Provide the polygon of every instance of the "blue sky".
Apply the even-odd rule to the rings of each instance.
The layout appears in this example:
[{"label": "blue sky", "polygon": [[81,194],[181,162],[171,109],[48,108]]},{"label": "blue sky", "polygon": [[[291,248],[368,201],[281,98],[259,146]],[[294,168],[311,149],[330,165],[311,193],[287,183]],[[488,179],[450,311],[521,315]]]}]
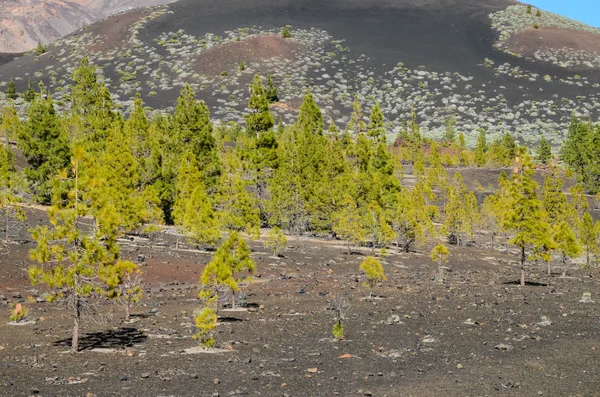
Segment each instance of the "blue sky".
[{"label": "blue sky", "polygon": [[578,20],[596,27],[600,27],[600,0],[523,0],[523,2],[538,7],[543,10],[545,10],[566,16],[572,19]]}]

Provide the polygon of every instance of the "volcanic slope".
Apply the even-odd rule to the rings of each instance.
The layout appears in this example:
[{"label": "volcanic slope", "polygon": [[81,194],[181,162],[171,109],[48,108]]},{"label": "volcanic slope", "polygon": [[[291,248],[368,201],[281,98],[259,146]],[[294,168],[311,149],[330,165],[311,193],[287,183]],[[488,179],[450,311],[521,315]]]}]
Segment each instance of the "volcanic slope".
[{"label": "volcanic slope", "polygon": [[[280,103],[272,108],[285,123],[293,123],[302,94],[309,88],[324,112],[326,121],[332,120],[342,127],[347,123],[353,98],[357,94],[366,110],[379,100],[388,123],[390,135],[395,135],[414,108],[423,133],[434,138],[442,136],[447,121],[453,121],[456,129],[465,133],[467,144],[473,144],[480,128],[486,129],[489,140],[511,131],[521,143],[534,147],[543,135],[556,147],[563,141],[572,114],[597,120],[600,101],[598,97],[600,56],[596,51],[600,38],[599,30],[544,11],[527,13],[527,6],[506,0],[400,1],[309,0],[279,1],[237,0],[183,0],[166,6],[141,9],[113,16],[55,42],[43,56],[28,55],[0,67],[0,86],[14,76],[21,91],[29,80],[45,82],[62,109],[68,107],[70,73],[83,54],[91,58],[119,105],[127,109],[138,92],[147,104],[155,109],[170,110],[184,84],[189,83],[209,105],[216,120],[243,123],[249,93],[246,87],[255,73],[271,74],[279,90]],[[290,25],[291,39],[280,38],[280,32],[285,25]],[[21,112],[26,104],[16,102]]]},{"label": "volcanic slope", "polygon": [[21,53],[33,49],[39,42],[46,43],[53,41],[78,29],[85,25],[99,20],[108,15],[139,7],[159,5],[168,3],[175,0],[38,0],[3,0],[0,10],[0,53]]}]

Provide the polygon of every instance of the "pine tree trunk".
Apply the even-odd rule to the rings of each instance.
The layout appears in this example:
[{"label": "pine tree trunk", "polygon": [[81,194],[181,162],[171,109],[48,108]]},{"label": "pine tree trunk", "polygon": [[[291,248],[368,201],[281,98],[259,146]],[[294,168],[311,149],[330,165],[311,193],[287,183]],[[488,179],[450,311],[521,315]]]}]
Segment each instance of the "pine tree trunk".
[{"label": "pine tree trunk", "polygon": [[525,287],[525,260],[526,258],[525,253],[525,249],[524,245],[521,249],[521,274],[520,285],[521,287]]},{"label": "pine tree trunk", "polygon": [[130,321],[131,313],[131,303],[128,301],[126,301],[125,308],[125,321]]},{"label": "pine tree trunk", "polygon": [[73,309],[74,321],[72,336],[71,353],[77,353],[79,349],[79,334],[81,315],[81,306],[80,297],[78,293],[79,292],[75,292],[74,305]]},{"label": "pine tree trunk", "polygon": [[590,266],[590,251],[588,250],[586,250],[586,265],[588,268],[589,270]]}]

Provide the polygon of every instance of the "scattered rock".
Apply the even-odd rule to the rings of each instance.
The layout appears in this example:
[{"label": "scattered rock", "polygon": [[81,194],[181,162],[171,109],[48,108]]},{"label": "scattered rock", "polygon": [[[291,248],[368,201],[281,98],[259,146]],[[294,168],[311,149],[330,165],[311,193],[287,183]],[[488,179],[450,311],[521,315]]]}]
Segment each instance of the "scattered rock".
[{"label": "scattered rock", "polygon": [[386,319],[385,324],[387,325],[400,324],[401,322],[400,318],[398,315],[394,314],[392,315]]}]

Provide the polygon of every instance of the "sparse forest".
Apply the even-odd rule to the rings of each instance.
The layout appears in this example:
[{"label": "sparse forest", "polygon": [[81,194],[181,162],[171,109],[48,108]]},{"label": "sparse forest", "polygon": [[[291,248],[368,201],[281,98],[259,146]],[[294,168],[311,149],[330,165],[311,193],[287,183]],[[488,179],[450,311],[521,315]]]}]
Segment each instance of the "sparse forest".
[{"label": "sparse forest", "polygon": [[[273,229],[267,243],[276,255],[286,243],[284,233],[295,236],[311,235],[344,240],[350,254],[353,247],[366,246],[383,258],[390,249],[408,252],[428,242],[443,240],[451,245],[471,245],[485,237],[492,242],[497,235],[504,235],[519,252],[520,284],[525,287],[527,267],[542,262],[563,267],[585,249],[587,267],[596,266],[600,223],[590,220],[586,195],[600,190],[600,127],[574,118],[560,157],[579,180],[567,198],[562,187],[564,173],[544,140],[535,156],[508,134],[490,143],[482,129],[475,148],[466,148],[462,134],[456,132],[450,119],[443,142],[423,138],[414,112],[392,144],[387,140],[386,122],[378,104],[365,111],[356,96],[349,124],[341,127],[327,121],[308,90],[299,111],[295,125],[276,124],[268,105],[278,98],[272,79],[256,75],[249,87],[251,94],[245,128],[236,124],[214,124],[204,102],[197,100],[189,85],[183,89],[172,114],[149,113],[139,97],[126,118],[115,106],[106,87],[97,81],[95,68],[84,58],[73,74],[74,82],[71,111],[58,115],[50,95],[43,86],[33,95],[26,119],[20,121],[11,107],[3,110],[0,128],[3,136],[1,179],[4,240],[10,239],[10,224],[22,218],[21,204],[47,204],[50,226],[39,226],[30,233],[37,245],[30,255],[41,264],[28,269],[32,283],[47,285],[72,306],[74,320],[72,349],[76,352],[83,298],[92,295],[118,298],[126,305],[127,318],[140,290],[138,284],[126,285],[141,269],[120,259],[117,237],[173,225],[185,241],[193,247],[215,248],[222,244],[202,277],[202,284],[230,295],[233,308],[238,284],[233,273],[254,270],[245,239],[259,239],[261,227]],[[497,187],[467,189],[459,170],[468,167],[515,167],[500,176]],[[384,279],[383,269],[367,268],[369,291]],[[440,244],[431,256],[440,266],[447,261],[448,250]],[[16,169],[12,141],[27,160],[26,169]],[[541,188],[532,178],[537,169],[549,170]],[[412,167],[413,182],[402,185],[404,167]],[[450,179],[447,174],[448,167],[459,168]]]},{"label": "sparse forest", "polygon": [[[85,58],[74,72],[70,110],[58,114],[51,95],[42,84],[21,95],[9,86],[11,96],[28,95],[30,103],[26,117],[20,120],[14,107],[1,110],[0,201],[3,243],[9,243],[13,226],[26,217],[24,209],[34,205],[44,208],[48,220],[30,230],[33,245],[28,273],[32,285],[45,287],[46,301],[67,303],[72,321],[71,352],[78,352],[83,315],[97,309],[94,302],[114,301],[125,310],[119,317],[130,322],[136,305],[144,299],[143,268],[120,255],[122,238],[143,236],[169,229],[177,236],[177,247],[210,251],[212,257],[197,280],[201,286],[194,315],[194,336],[204,350],[220,346],[216,332],[222,308],[234,311],[247,300],[247,290],[257,269],[250,244],[261,240],[273,258],[280,258],[290,239],[300,243],[304,237],[341,242],[349,258],[359,249],[370,253],[357,269],[368,292],[365,301],[377,302],[379,288],[393,269],[382,263],[391,252],[410,253],[432,246],[429,256],[438,269],[431,277],[442,285],[452,269],[453,249],[512,250],[520,272],[513,277],[525,289],[532,268],[547,268],[548,280],[557,268],[564,277],[577,257],[589,271],[596,267],[600,253],[600,224],[590,217],[590,197],[600,191],[600,126],[573,118],[563,150],[555,153],[545,139],[534,152],[518,144],[508,132],[499,140],[488,141],[482,128],[474,147],[467,147],[462,133],[448,119],[443,140],[436,141],[422,136],[415,111],[392,140],[379,103],[366,110],[356,96],[348,125],[341,126],[326,118],[307,89],[295,124],[284,124],[273,117],[269,107],[278,100],[276,83],[271,76],[256,75],[247,89],[251,94],[244,125],[214,122],[207,107],[188,85],[182,89],[172,114],[152,112],[138,96],[127,113],[116,107],[106,86],[96,78],[97,69]],[[348,304],[343,296],[334,299],[333,339],[341,344],[348,334]],[[470,169],[503,169],[496,184],[467,186],[460,171]],[[10,318],[17,323],[26,317],[26,307],[13,308]],[[26,162],[26,167],[17,167],[17,155]],[[567,192],[562,183],[568,179],[573,185]],[[543,184],[536,183],[536,174],[545,176]],[[391,317],[391,324],[401,323],[400,318]],[[290,37],[286,27],[281,36]]]}]

